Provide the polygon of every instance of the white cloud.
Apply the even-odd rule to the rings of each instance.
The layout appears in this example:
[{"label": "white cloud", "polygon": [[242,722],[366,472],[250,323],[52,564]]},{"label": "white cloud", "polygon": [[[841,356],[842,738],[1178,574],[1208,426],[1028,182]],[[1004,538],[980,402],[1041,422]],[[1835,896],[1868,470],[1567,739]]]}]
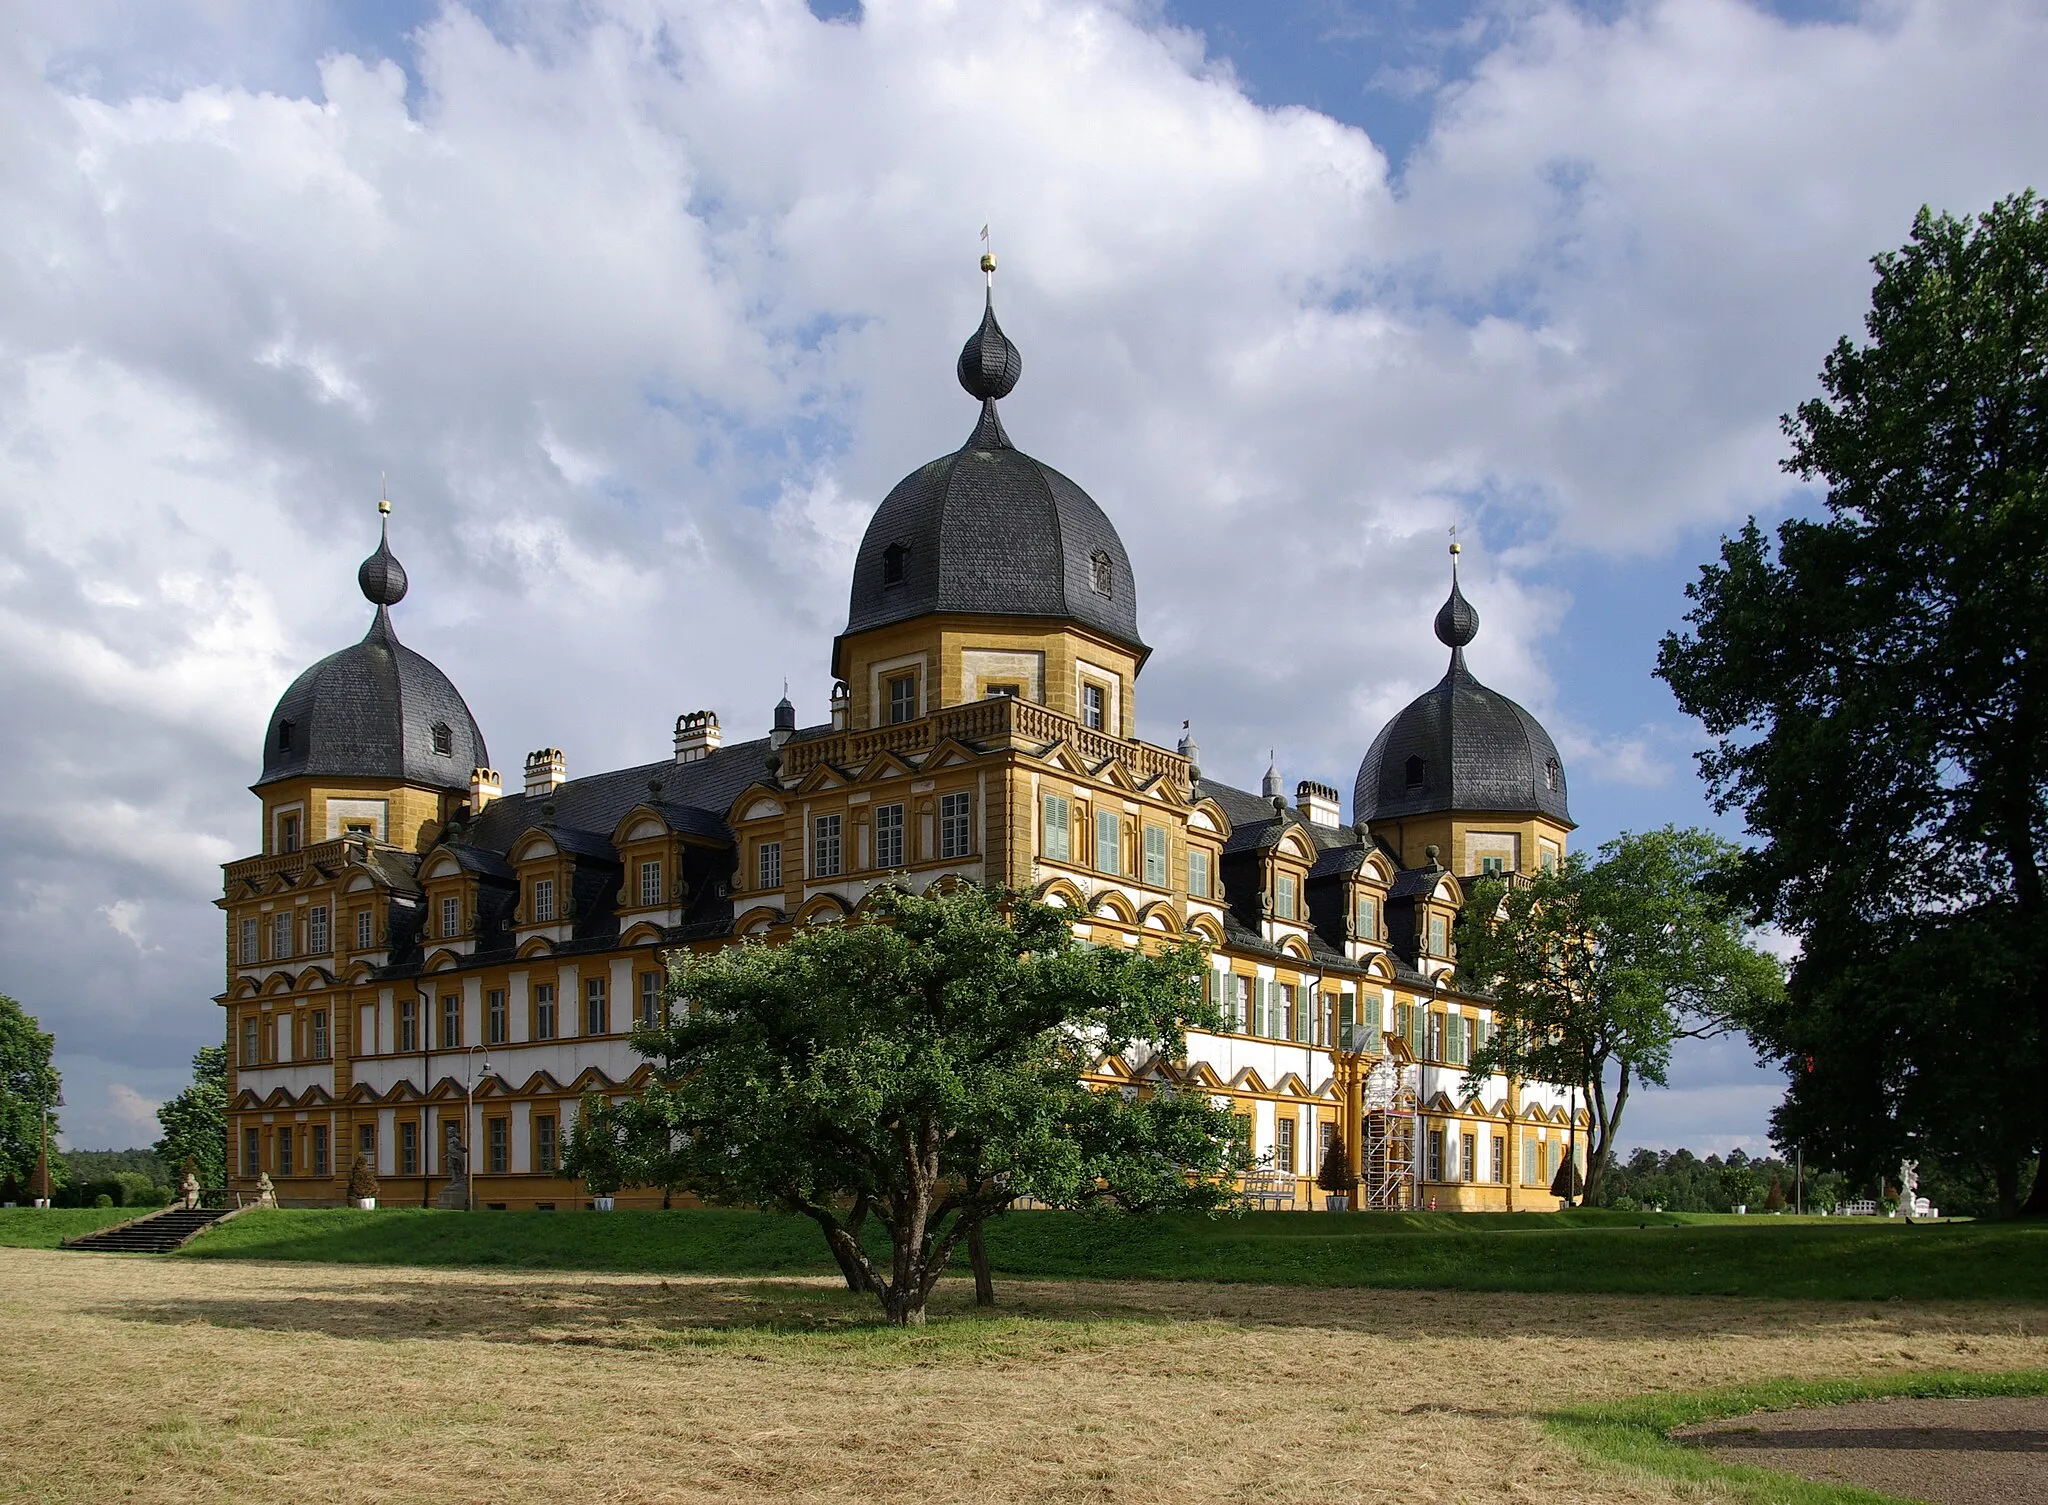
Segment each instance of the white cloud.
[{"label": "white cloud", "polygon": [[[1674,761],[1652,730],[1562,718],[1546,651],[1570,603],[1540,582],[1561,551],[1636,551],[1778,497],[1776,421],[1862,306],[1870,252],[1897,243],[1921,200],[1968,210],[2020,185],[2048,148],[2048,22],[2028,4],[1885,4],[1842,26],[1793,27],[1726,0],[1666,0],[1599,21],[1554,5],[1522,13],[1444,110],[1398,186],[1366,136],[1304,109],[1258,109],[1190,33],[1157,30],[1149,6],[872,0],[858,25],[818,23],[797,0],[623,1],[573,10],[443,11],[398,63],[307,52],[293,27],[235,10],[245,56],[195,76],[207,54],[74,11],[0,56],[0,678],[10,782],[0,794],[0,945],[65,1032],[129,1024],[134,1055],[169,1073],[218,1028],[217,863],[252,844],[257,736],[283,684],[367,624],[352,569],[373,544],[376,478],[390,472],[396,546],[414,581],[398,630],[456,679],[506,768],[532,746],[564,746],[575,773],[661,755],[676,710],[714,705],[734,736],[764,727],[786,674],[803,715],[821,718],[852,552],[869,509],[903,473],[964,439],[974,415],[949,372],[979,309],[975,231],[990,220],[1003,263],[998,307],[1027,364],[1004,416],[1017,442],[1082,482],[1117,520],[1133,553],[1152,659],[1139,706],[1156,739],[1192,716],[1213,771],[1247,782],[1277,744],[1285,773],[1343,785],[1378,724],[1443,672],[1427,623],[1444,591],[1443,529],[1457,521],[1485,630],[1470,657],[1479,674],[1553,722],[1575,778],[1657,785]],[[139,985],[112,914],[90,942],[72,924],[113,892],[162,955]]]},{"label": "white cloud", "polygon": [[107,1118],[115,1129],[128,1131],[135,1143],[151,1142],[162,1132],[155,1116],[162,1100],[148,1098],[126,1083],[114,1082],[107,1086]]}]

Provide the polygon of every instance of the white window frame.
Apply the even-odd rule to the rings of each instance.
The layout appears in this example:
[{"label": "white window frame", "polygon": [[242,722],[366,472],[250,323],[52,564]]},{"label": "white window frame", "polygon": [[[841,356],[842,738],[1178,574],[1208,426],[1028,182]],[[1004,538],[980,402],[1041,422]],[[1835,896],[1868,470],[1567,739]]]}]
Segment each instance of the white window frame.
[{"label": "white window frame", "polygon": [[556,917],[555,882],[553,878],[535,878],[532,883],[533,923],[553,923]]},{"label": "white window frame", "polygon": [[812,826],[812,876],[818,878],[838,877],[844,873],[844,822],[841,813],[814,816]]},{"label": "white window frame", "polygon": [[245,966],[255,965],[260,962],[260,940],[261,928],[259,920],[253,917],[246,917],[241,921],[240,954],[241,964]]},{"label": "white window frame", "polygon": [[757,849],[757,874],[759,887],[766,890],[780,889],[783,885],[781,852],[782,844],[779,840],[762,842]]},{"label": "white window frame", "polygon": [[941,795],[939,804],[940,826],[940,859],[957,859],[969,856],[972,850],[972,794],[965,791]]},{"label": "white window frame", "polygon": [[658,859],[642,860],[639,867],[640,883],[640,907],[658,907],[662,901],[662,862]]},{"label": "white window frame", "polygon": [[882,870],[894,870],[905,866],[906,844],[906,806],[900,802],[873,807],[874,849],[874,868]]}]

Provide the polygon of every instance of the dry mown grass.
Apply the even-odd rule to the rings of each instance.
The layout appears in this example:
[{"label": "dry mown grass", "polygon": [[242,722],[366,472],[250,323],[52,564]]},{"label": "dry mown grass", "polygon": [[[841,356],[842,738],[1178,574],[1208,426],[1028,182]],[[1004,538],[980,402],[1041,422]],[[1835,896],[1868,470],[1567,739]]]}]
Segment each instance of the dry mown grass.
[{"label": "dry mown grass", "polygon": [[815,1280],[751,1281],[189,1262],[0,1250],[0,1498],[34,1500],[977,1501],[1668,1501],[1668,1486],[1586,1469],[1541,1434],[1532,1412],[1620,1394],[1904,1369],[2013,1369],[2048,1365],[2039,1307],[1863,1305],[1158,1285],[1006,1283],[999,1317],[972,1318],[953,1284],[921,1335],[877,1331],[865,1306]]}]

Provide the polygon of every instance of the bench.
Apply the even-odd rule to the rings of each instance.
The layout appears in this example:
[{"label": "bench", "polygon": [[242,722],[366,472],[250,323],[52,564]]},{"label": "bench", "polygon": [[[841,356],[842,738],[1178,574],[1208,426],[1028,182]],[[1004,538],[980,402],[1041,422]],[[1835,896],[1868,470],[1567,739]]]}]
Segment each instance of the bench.
[{"label": "bench", "polygon": [[1292,1209],[1296,1201],[1296,1178],[1291,1174],[1274,1171],[1253,1171],[1245,1176],[1242,1189],[1245,1199],[1258,1208]]}]

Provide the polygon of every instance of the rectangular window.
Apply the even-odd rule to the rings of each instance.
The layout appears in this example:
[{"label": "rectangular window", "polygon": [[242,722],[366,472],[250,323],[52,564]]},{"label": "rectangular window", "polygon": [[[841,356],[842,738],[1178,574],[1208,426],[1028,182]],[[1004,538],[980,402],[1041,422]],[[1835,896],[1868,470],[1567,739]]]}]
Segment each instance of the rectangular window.
[{"label": "rectangular window", "polygon": [[1210,855],[1204,850],[1190,848],[1187,854],[1187,886],[1190,897],[1208,897],[1210,893]]},{"label": "rectangular window", "polygon": [[1383,1049],[1384,1003],[1382,997],[1376,994],[1361,995],[1359,1002],[1359,1015],[1361,1030],[1364,1037],[1361,1043],[1364,1049],[1377,1053]]},{"label": "rectangular window", "polygon": [[1278,1170],[1292,1174],[1296,1169],[1296,1140],[1297,1122],[1294,1115],[1282,1112],[1276,1119],[1275,1163]]},{"label": "rectangular window", "polygon": [[640,907],[656,907],[662,903],[662,865],[659,860],[641,862],[639,869]]},{"label": "rectangular window", "polygon": [[487,1169],[490,1174],[505,1174],[508,1168],[509,1120],[504,1118],[491,1118],[486,1122]]},{"label": "rectangular window", "polygon": [[900,804],[877,806],[874,811],[874,867],[885,870],[894,870],[904,866],[904,821],[905,807]]},{"label": "rectangular window", "polygon": [[239,1064],[245,1068],[260,1065],[260,1022],[258,1016],[251,1014],[243,1017],[241,1048]]},{"label": "rectangular window", "polygon": [[323,905],[314,905],[308,910],[308,952],[316,956],[325,954],[330,950],[329,919],[329,908]]},{"label": "rectangular window", "polygon": [[1047,860],[1066,862],[1071,861],[1070,824],[1070,803],[1065,797],[1047,794],[1043,798],[1043,828],[1042,853]]},{"label": "rectangular window", "polygon": [[1297,880],[1292,874],[1278,874],[1275,883],[1275,912],[1278,917],[1291,920],[1297,918]]},{"label": "rectangular window", "polygon": [[1107,694],[1104,686],[1094,683],[1084,683],[1082,690],[1082,720],[1087,728],[1103,731],[1105,723]]},{"label": "rectangular window", "polygon": [[460,997],[455,994],[445,994],[440,996],[439,1042],[442,1049],[455,1049],[462,1045]]},{"label": "rectangular window", "polygon": [[1537,1140],[1525,1137],[1522,1141],[1522,1163],[1521,1180],[1526,1185],[1537,1184],[1539,1178],[1538,1162],[1539,1148]]},{"label": "rectangular window", "polygon": [[1410,1043],[1411,1052],[1418,1053],[1413,1038],[1413,1008],[1406,1002],[1397,1002],[1394,1007],[1394,1022],[1392,1032]]},{"label": "rectangular window", "polygon": [[1424,1054],[1426,1060],[1443,1061],[1445,1056],[1446,1016],[1440,1010],[1427,1013],[1427,1031]]},{"label": "rectangular window", "polygon": [[1444,1181],[1445,1132],[1440,1128],[1433,1128],[1428,1131],[1426,1138],[1426,1152],[1425,1179],[1431,1181]]},{"label": "rectangular window", "polygon": [[758,888],[766,889],[778,889],[782,887],[781,842],[762,842],[757,851]]},{"label": "rectangular window", "polygon": [[420,1174],[420,1163],[419,1126],[416,1122],[406,1121],[399,1124],[399,1174],[408,1176]]},{"label": "rectangular window", "polygon": [[260,1132],[257,1128],[251,1127],[243,1130],[242,1161],[242,1175],[250,1177],[257,1176],[261,1172],[260,1153]]},{"label": "rectangular window", "polygon": [[374,1124],[366,1123],[358,1126],[358,1152],[374,1168],[377,1154],[376,1135],[376,1128]]},{"label": "rectangular window", "polygon": [[326,1177],[330,1172],[328,1130],[325,1125],[312,1125],[310,1129],[310,1149],[311,1173],[316,1176]]},{"label": "rectangular window", "polygon": [[1276,985],[1277,999],[1273,1033],[1276,1038],[1287,1040],[1298,1039],[1298,993],[1295,984],[1280,983]]},{"label": "rectangular window", "polygon": [[836,814],[815,817],[814,824],[813,865],[812,877],[828,877],[840,875],[842,868],[842,817]]},{"label": "rectangular window", "polygon": [[290,958],[293,954],[294,922],[291,913],[280,913],[273,916],[272,959]]},{"label": "rectangular window", "polygon": [[1504,859],[1499,856],[1482,856],[1480,860],[1480,872],[1482,876],[1500,877],[1504,871]]},{"label": "rectangular window", "polygon": [[460,935],[461,927],[460,898],[455,896],[442,897],[439,903],[440,915],[440,924],[439,935],[443,938],[453,938]]},{"label": "rectangular window", "polygon": [[972,851],[971,830],[971,795],[965,792],[943,795],[940,801],[940,855],[942,859],[965,858]]},{"label": "rectangular window", "polygon": [[1460,1137],[1460,1179],[1468,1183],[1477,1181],[1477,1136],[1471,1133],[1462,1133]]},{"label": "rectangular window", "polygon": [[241,922],[240,937],[240,964],[247,966],[256,964],[260,961],[259,942],[260,926],[255,918],[246,918]]},{"label": "rectangular window", "polygon": [[534,1120],[535,1155],[534,1159],[536,1172],[551,1174],[557,1169],[557,1118],[552,1114],[535,1114]]},{"label": "rectangular window", "polygon": [[555,988],[553,984],[536,983],[533,990],[534,1008],[534,1039],[539,1040],[550,1040],[556,1038],[557,1026]]},{"label": "rectangular window", "polygon": [[1380,935],[1377,902],[1372,896],[1359,896],[1356,906],[1355,937],[1362,940],[1378,940]]},{"label": "rectangular window", "polygon": [[366,909],[356,912],[356,947],[360,950],[369,950],[373,944],[373,918],[372,911]]},{"label": "rectangular window", "polygon": [[1451,1015],[1445,1021],[1446,1027],[1445,1060],[1456,1067],[1468,1064],[1467,1041],[1467,1021],[1460,1015]]},{"label": "rectangular window", "polygon": [[279,1176],[290,1176],[295,1173],[294,1150],[294,1134],[291,1126],[279,1126],[276,1132],[278,1170]]},{"label": "rectangular window", "polygon": [[1095,841],[1094,865],[1097,871],[1109,874],[1121,874],[1121,854],[1120,821],[1116,812],[1097,808],[1094,817]]},{"label": "rectangular window", "polygon": [[280,850],[285,854],[295,853],[299,848],[299,834],[300,830],[299,817],[296,813],[282,815],[279,822]]},{"label": "rectangular window", "polygon": [[310,1013],[310,1056],[314,1059],[327,1059],[330,1055],[330,1043],[328,1026],[328,1012],[324,1009],[315,1009]]},{"label": "rectangular window", "polygon": [[1240,1031],[1248,1031],[1251,1023],[1253,1003],[1253,979],[1234,974],[1231,979],[1233,1027]]},{"label": "rectangular window", "polygon": [[917,718],[918,681],[916,675],[912,673],[893,676],[886,681],[888,701],[888,722],[893,725],[911,721]]},{"label": "rectangular window", "polygon": [[418,1004],[416,999],[402,999],[398,1005],[398,1032],[397,1049],[401,1052],[411,1052],[419,1049],[419,1033]]},{"label": "rectangular window", "polygon": [[506,994],[504,990],[491,990],[487,995],[486,1020],[486,1044],[499,1045],[506,1043],[508,1015]]},{"label": "rectangular window", "polygon": [[640,974],[638,979],[639,997],[637,1018],[639,1026],[644,1029],[654,1028],[660,1016],[662,974],[658,972],[645,972]]},{"label": "rectangular window", "polygon": [[555,887],[553,878],[535,879],[532,886],[533,923],[549,923],[555,920]]},{"label": "rectangular window", "polygon": [[1433,956],[1442,957],[1449,955],[1448,921],[1445,916],[1433,914],[1429,917],[1428,928],[1428,953]]},{"label": "rectangular window", "polygon": [[585,991],[583,1033],[587,1035],[600,1035],[608,1032],[608,1015],[606,982],[601,978],[585,979]]},{"label": "rectangular window", "polygon": [[1504,1183],[1506,1176],[1506,1140],[1504,1136],[1494,1135],[1491,1140],[1491,1159],[1489,1180],[1496,1184]]},{"label": "rectangular window", "polygon": [[1365,1043],[1360,1037],[1356,1015],[1356,995],[1347,993],[1340,996],[1337,1009],[1337,1048],[1347,1051],[1355,1051],[1363,1048]]},{"label": "rectangular window", "polygon": [[1425,1055],[1426,1037],[1429,1014],[1425,1007],[1418,1005],[1410,1010],[1407,1038],[1411,1053],[1419,1058]]},{"label": "rectangular window", "polygon": [[1147,824],[1143,832],[1143,881],[1149,886],[1164,887],[1168,880],[1167,832],[1163,826]]}]

